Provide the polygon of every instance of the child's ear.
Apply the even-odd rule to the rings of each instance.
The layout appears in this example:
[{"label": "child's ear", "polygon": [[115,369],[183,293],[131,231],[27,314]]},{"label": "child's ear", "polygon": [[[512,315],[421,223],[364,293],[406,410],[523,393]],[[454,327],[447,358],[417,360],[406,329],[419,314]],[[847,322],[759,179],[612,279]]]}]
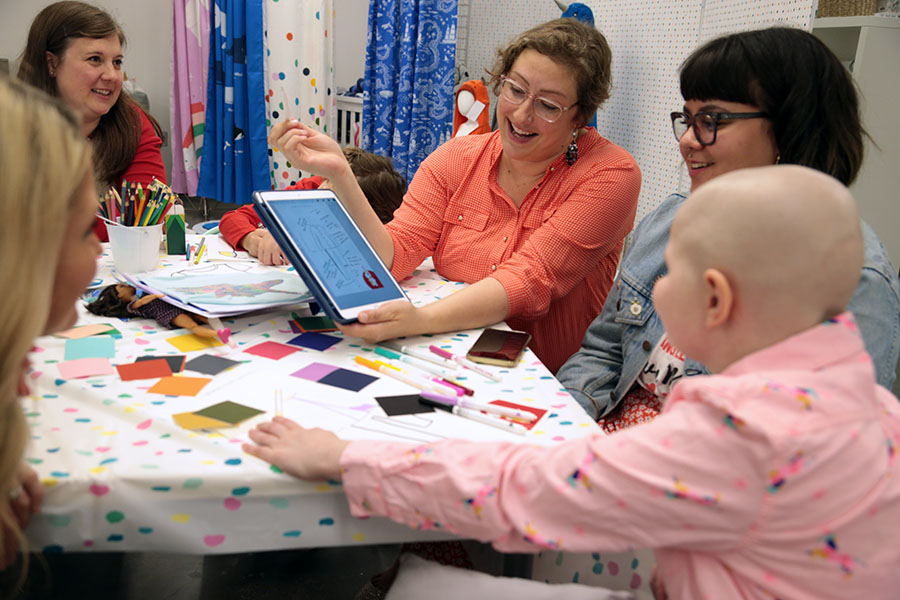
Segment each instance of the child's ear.
[{"label": "child's ear", "polygon": [[707,297],[705,325],[711,329],[725,324],[731,317],[734,305],[734,290],[728,278],[720,270],[710,268],[705,271],[703,275]]}]

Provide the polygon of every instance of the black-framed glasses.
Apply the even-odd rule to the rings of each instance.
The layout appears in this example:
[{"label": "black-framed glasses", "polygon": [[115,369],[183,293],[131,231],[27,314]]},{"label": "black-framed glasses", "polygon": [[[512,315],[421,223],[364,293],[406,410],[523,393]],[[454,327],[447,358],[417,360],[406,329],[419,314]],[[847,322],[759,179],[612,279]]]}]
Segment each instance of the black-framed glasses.
[{"label": "black-framed glasses", "polygon": [[532,108],[536,116],[549,123],[553,123],[566,111],[577,105],[577,103],[564,107],[552,100],[541,96],[537,96],[529,93],[523,86],[506,76],[501,76],[500,94],[504,99],[513,104],[519,105],[529,98],[533,98]]},{"label": "black-framed glasses", "polygon": [[689,128],[693,128],[695,137],[702,146],[706,146],[714,144],[716,140],[717,130],[719,122],[739,119],[768,118],[768,114],[761,112],[721,113],[698,112],[692,116],[682,112],[672,112],[670,115],[674,136],[679,141]]}]

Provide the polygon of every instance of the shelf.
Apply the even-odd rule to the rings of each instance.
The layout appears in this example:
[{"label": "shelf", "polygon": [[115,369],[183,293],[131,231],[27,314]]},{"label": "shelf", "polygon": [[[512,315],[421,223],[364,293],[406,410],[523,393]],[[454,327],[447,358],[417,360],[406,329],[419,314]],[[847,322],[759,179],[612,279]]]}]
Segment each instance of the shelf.
[{"label": "shelf", "polygon": [[841,28],[851,28],[867,26],[873,27],[900,28],[900,18],[896,17],[866,16],[855,16],[851,17],[834,17],[818,18],[813,21],[813,29]]},{"label": "shelf", "polygon": [[900,214],[895,205],[900,182],[900,114],[897,110],[897,103],[900,98],[900,70],[896,66],[896,57],[900,56],[900,18],[869,16],[865,17],[837,17],[816,19],[813,24],[813,34],[829,47],[842,62],[850,68],[860,94],[862,120],[871,137],[865,140],[865,158],[860,172],[851,188],[862,216],[874,229],[884,244],[895,267],[900,265]]}]

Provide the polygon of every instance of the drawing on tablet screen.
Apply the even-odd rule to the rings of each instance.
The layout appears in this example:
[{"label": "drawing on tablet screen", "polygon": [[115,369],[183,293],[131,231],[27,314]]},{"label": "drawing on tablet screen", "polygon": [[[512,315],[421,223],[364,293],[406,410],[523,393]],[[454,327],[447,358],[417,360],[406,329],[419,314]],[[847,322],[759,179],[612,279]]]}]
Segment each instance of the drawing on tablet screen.
[{"label": "drawing on tablet screen", "polygon": [[298,239],[303,240],[304,251],[310,263],[316,266],[316,270],[322,279],[328,281],[330,286],[345,295],[384,287],[353,245],[353,241],[336,218],[331,209],[326,206],[312,205],[307,213],[297,219],[295,233]]}]

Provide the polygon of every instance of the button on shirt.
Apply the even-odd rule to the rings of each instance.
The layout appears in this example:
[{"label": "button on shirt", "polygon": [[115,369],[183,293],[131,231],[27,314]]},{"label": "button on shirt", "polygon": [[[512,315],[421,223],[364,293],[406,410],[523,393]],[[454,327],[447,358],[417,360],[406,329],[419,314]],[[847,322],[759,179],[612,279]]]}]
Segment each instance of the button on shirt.
[{"label": "button on shirt", "polygon": [[552,163],[541,181],[527,194],[518,208],[497,182],[497,170],[502,148],[499,132],[451,139],[426,158],[411,182],[404,201],[387,227],[394,241],[393,276],[402,281],[426,258],[433,255],[436,272],[451,280],[473,283],[490,276],[498,280],[507,292],[510,308],[507,323],[514,329],[528,331],[533,337],[531,348],[553,373],[578,349],[586,327],[599,312],[613,281],[624,236],[632,229],[640,185],[640,172],[631,154],[600,136],[594,129],[587,129],[578,141],[579,159],[570,168],[562,155]]}]

